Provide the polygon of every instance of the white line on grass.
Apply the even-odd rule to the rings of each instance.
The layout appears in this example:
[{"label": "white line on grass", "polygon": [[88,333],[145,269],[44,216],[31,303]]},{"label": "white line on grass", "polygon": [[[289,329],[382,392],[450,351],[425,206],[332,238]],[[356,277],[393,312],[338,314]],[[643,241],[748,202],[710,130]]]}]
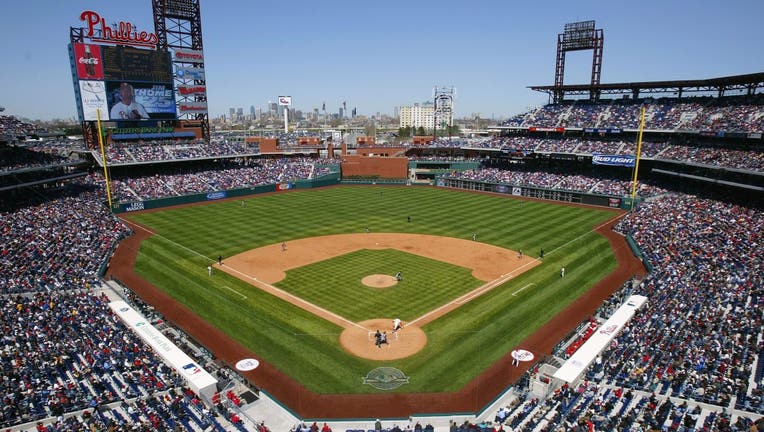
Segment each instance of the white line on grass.
[{"label": "white line on grass", "polygon": [[285,291],[265,282],[259,280],[253,276],[242,272],[232,267],[228,266],[227,268],[231,271],[237,273],[242,276],[270,289],[277,292],[281,295],[290,299],[292,303],[302,305],[301,307],[307,310],[311,308],[318,310],[334,318],[334,319],[367,331],[370,330],[354,322],[332,312]]},{"label": "white line on grass", "polygon": [[530,283],[522,287],[513,293],[512,296],[516,296],[518,293],[531,286],[535,285],[535,283]]},{"label": "white line on grass", "polygon": [[237,294],[243,298],[243,299],[247,299],[247,296],[246,296],[231,288],[227,286],[223,285],[222,287],[231,291]]},{"label": "white line on grass", "polygon": [[131,224],[144,230],[155,236],[186,250],[196,255],[209,260],[210,261],[215,262],[215,260],[187,247],[172,240],[160,234],[158,234],[140,225],[132,223]]},{"label": "white line on grass", "polygon": [[590,231],[583,234],[567,242],[548,252],[546,255],[549,255],[565,247],[571,243],[575,242],[588,235],[594,232],[601,227],[606,225],[613,221],[623,217],[625,215],[618,215],[596,226]]}]

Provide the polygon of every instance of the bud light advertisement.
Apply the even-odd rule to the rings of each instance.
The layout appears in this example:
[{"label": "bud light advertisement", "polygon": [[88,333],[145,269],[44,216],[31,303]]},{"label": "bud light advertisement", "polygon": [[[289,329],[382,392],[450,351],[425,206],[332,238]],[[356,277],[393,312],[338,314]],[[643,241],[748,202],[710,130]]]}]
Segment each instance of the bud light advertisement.
[{"label": "bud light advertisement", "polygon": [[595,154],[592,158],[592,163],[595,165],[604,165],[615,166],[630,167],[634,167],[636,158],[632,155],[605,155]]}]

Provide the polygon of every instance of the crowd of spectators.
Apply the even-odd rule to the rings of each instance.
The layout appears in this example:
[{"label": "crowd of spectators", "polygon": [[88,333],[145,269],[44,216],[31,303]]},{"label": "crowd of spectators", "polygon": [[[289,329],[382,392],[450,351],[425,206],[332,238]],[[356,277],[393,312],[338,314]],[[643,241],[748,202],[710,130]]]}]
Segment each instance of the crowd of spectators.
[{"label": "crowd of spectators", "polygon": [[83,290],[38,292],[30,295],[8,295],[3,297],[0,318],[3,329],[3,344],[0,360],[2,364],[2,424],[6,426],[51,417],[58,417],[67,412],[96,408],[105,403],[147,396],[154,392],[181,385],[182,381],[173,370],[164,365],[136,335],[129,331],[107,306],[109,299],[105,295]]},{"label": "crowd of spectators", "polygon": [[[456,171],[443,175],[444,178],[470,180],[519,186],[538,187],[542,188],[620,196],[630,195],[632,190],[631,181],[603,176],[595,172],[588,175],[576,174],[556,173],[544,171],[530,171],[492,168],[484,167],[479,169],[462,171]],[[637,195],[644,197],[656,196],[667,192],[663,188],[647,183],[640,183],[637,188]]]},{"label": "crowd of spectators", "polygon": [[764,215],[761,211],[692,196],[671,194],[647,201],[620,222],[616,229],[633,236],[653,266],[653,271],[640,283],[629,282],[600,306],[595,316],[581,324],[581,330],[567,343],[558,345],[554,354],[566,359],[579,347],[574,342],[589,332],[594,322],[605,320],[631,294],[645,295],[649,300],[588,369],[583,380],[572,386],[564,384],[541,402],[524,391],[497,410],[493,423],[487,427],[477,427],[478,431],[579,431],[602,430],[627,431],[753,431],[764,413],[764,342],[761,337],[764,311],[764,257],[757,252],[764,232]]},{"label": "crowd of spectators", "polygon": [[98,268],[109,253],[114,243],[131,232],[102,204],[103,195],[95,185],[95,176],[80,183],[70,183],[61,190],[48,192],[55,195],[39,204],[26,206],[5,208],[0,211],[0,231],[2,239],[0,243],[0,266],[4,269],[0,275],[0,294],[20,293],[44,290],[63,290],[93,285],[99,282]]},{"label": "crowd of spectators", "polygon": [[761,362],[762,348],[761,336],[764,305],[764,256],[758,252],[764,230],[764,214],[760,211],[686,195],[670,196],[644,203],[638,212],[630,214],[619,224],[618,229],[633,236],[655,268],[639,286],[634,293],[648,296],[648,304],[620,334],[614,347],[603,354],[601,371],[608,382],[724,406],[734,398],[739,407],[764,414],[763,383],[760,376],[749,389],[756,356]]},{"label": "crowd of spectators", "polygon": [[61,164],[66,162],[66,158],[60,155],[52,154],[42,151],[35,151],[24,147],[14,146],[0,146],[0,172],[8,172],[22,169],[47,166],[52,165]]},{"label": "crowd of spectators", "polygon": [[645,130],[668,130],[728,132],[764,132],[764,96],[758,94],[753,96],[746,96],[719,98],[651,99],[629,100],[604,100],[599,102],[577,101],[545,105],[508,119],[501,125],[516,127],[545,127],[638,129],[639,125],[641,108],[645,107]]},{"label": "crowd of spectators", "polygon": [[0,115],[0,138],[6,136],[15,139],[22,138],[35,135],[44,131],[32,123],[21,120],[12,115]]},{"label": "crowd of spectators", "polygon": [[320,177],[338,169],[337,162],[326,160],[319,161],[308,158],[280,158],[278,159],[262,159],[242,161],[233,160],[219,163],[215,168],[184,170],[153,175],[122,177],[113,179],[112,186],[117,201],[130,201],[151,199],[257,186],[268,184],[273,184]]},{"label": "crowd of spectators", "polygon": [[[219,157],[233,157],[259,154],[259,146],[255,143],[247,143],[243,141],[232,141],[218,138],[208,142],[201,140],[179,141],[152,141],[130,142],[121,143],[116,141],[105,148],[107,163],[115,165],[181,160],[202,159],[207,159]],[[100,158],[98,151],[94,150],[94,157]]]},{"label": "crowd of spectators", "polygon": [[[533,153],[566,153],[586,155],[600,154],[619,155],[636,155],[636,143],[617,138],[613,139],[603,138],[598,139],[577,137],[547,138],[523,136],[511,136],[498,138],[466,139],[451,140],[439,139],[416,147],[437,148],[464,148],[495,149],[517,154],[527,155]],[[748,150],[721,147],[710,143],[686,144],[675,144],[671,142],[650,141],[644,140],[641,145],[639,157],[663,160],[672,160],[720,166],[724,167],[756,171],[764,171],[764,151],[755,148]]]}]

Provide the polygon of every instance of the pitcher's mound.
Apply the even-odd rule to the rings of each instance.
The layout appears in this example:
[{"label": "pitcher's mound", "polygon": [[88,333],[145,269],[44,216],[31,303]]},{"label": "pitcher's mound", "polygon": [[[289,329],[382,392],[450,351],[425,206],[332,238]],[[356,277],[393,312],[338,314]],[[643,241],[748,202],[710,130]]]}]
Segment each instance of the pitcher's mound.
[{"label": "pitcher's mound", "polygon": [[362,283],[367,286],[375,288],[386,288],[397,284],[397,279],[393,276],[386,275],[382,274],[374,274],[365,277],[362,279]]},{"label": "pitcher's mound", "polygon": [[[427,339],[426,334],[419,327],[406,325],[398,331],[398,338],[392,331],[392,319],[374,319],[358,323],[363,327],[351,326],[342,331],[339,341],[345,350],[359,357],[374,360],[391,360],[403,358],[416,354],[426,345]],[[388,344],[384,344],[379,347],[375,346],[375,339],[373,334],[377,329],[381,332],[387,331]]]}]

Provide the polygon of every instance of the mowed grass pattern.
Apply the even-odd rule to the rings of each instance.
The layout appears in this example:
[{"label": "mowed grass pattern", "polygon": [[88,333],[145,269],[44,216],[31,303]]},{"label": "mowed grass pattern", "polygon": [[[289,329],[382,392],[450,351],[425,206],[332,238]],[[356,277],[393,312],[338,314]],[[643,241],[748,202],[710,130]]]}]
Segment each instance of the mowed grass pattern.
[{"label": "mowed grass pattern", "polygon": [[[485,283],[471,276],[471,269],[461,267],[392,249],[378,250],[368,250],[364,249],[293,270],[288,271],[284,280],[275,285],[280,288],[355,322],[378,318],[400,318],[406,323]],[[366,286],[361,283],[362,278],[371,274],[395,275],[400,270],[404,279],[391,287],[381,289]]]},{"label": "mowed grass pattern", "polygon": [[[254,196],[242,206],[240,200],[128,216],[159,234],[143,242],[135,269],[139,274],[251,349],[260,358],[274,364],[313,391],[321,393],[373,393],[379,391],[361,384],[361,377],[380,364],[397,367],[410,376],[411,382],[395,391],[453,391],[463,386],[615,268],[615,259],[606,240],[592,231],[593,227],[615,216],[612,210],[562,206],[540,201],[523,201],[504,196],[434,188],[360,186],[345,186]],[[544,263],[424,327],[429,341],[423,352],[409,358],[387,362],[371,362],[346,354],[337,343],[340,328],[220,272],[207,277],[206,266],[219,255],[229,256],[260,246],[301,238],[363,231],[366,226],[373,232],[419,233],[469,239],[475,231],[480,241],[537,256],[542,246],[546,253]],[[313,293],[316,302],[326,302],[341,315],[384,317],[381,312],[362,308],[352,311],[362,295]],[[406,302],[394,306],[396,316],[417,315],[419,297],[408,297]],[[465,281],[467,286],[456,288],[446,283],[433,284],[435,298],[448,299],[473,282]],[[319,272],[340,274],[347,271],[342,260],[330,260]],[[288,283],[290,291],[303,289],[287,279],[306,277],[297,268],[281,283]],[[567,267],[566,278],[559,278],[559,268]],[[404,282],[413,276],[406,270]],[[384,295],[381,290],[368,296]],[[369,259],[372,268],[378,260]]]}]

